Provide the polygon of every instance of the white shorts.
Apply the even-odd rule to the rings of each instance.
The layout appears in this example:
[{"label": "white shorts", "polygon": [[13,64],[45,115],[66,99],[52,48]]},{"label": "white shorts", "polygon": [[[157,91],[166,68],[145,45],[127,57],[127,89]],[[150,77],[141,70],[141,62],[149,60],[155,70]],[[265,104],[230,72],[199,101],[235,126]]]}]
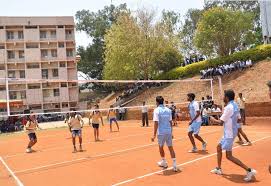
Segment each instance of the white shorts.
[{"label": "white shorts", "polygon": [[194,122],[189,126],[188,131],[189,132],[193,132],[193,134],[199,134],[199,133],[201,126],[202,122]]}]

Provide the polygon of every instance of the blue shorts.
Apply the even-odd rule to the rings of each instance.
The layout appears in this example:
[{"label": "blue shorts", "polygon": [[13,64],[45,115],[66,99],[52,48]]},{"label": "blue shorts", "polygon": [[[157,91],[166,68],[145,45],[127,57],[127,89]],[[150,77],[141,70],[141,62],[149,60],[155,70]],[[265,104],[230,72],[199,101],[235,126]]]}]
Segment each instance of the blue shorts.
[{"label": "blue shorts", "polygon": [[112,121],[117,122],[117,119],[115,118],[110,118],[109,121],[110,125],[114,122]]},{"label": "blue shorts", "polygon": [[163,147],[165,143],[166,143],[168,147],[171,147],[172,145],[172,134],[165,134],[163,135],[158,135],[158,143],[160,147]]},{"label": "blue shorts", "polygon": [[194,122],[189,126],[188,131],[189,132],[193,132],[193,134],[199,134],[199,133],[201,126],[202,122]]},{"label": "blue shorts", "polygon": [[238,123],[237,122],[237,127],[238,129],[242,128],[242,124]]},{"label": "blue shorts", "polygon": [[31,141],[34,140],[38,139],[37,138],[36,133],[29,133],[28,136]]},{"label": "blue shorts", "polygon": [[72,130],[72,137],[77,137],[75,136],[81,137],[82,136],[82,132],[81,129],[79,130]]},{"label": "blue shorts", "polygon": [[231,151],[232,151],[233,144],[234,142],[234,138],[222,138],[220,142],[222,149],[222,150]]}]

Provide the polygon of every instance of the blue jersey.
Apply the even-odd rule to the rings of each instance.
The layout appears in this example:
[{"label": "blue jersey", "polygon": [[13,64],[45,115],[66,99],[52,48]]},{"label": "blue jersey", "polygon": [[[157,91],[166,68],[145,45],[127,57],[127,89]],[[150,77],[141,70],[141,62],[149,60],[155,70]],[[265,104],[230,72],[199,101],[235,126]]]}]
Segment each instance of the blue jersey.
[{"label": "blue jersey", "polygon": [[170,121],[171,123],[172,119],[172,111],[168,108],[163,105],[159,105],[154,111],[153,116],[153,121],[157,121],[158,123],[158,135],[172,134],[172,129]]}]

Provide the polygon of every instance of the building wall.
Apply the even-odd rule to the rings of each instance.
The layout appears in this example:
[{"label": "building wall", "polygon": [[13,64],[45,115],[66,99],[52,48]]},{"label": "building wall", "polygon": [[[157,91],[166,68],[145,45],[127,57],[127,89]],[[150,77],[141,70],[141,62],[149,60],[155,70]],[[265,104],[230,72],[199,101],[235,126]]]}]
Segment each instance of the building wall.
[{"label": "building wall", "polygon": [[[73,17],[0,17],[0,78],[10,77],[21,78],[27,78],[27,82],[18,81],[16,82],[12,81],[11,90],[9,90],[10,100],[16,99],[23,100],[24,104],[21,108],[12,108],[11,111],[17,112],[21,112],[26,108],[33,108],[33,110],[46,111],[46,112],[64,110],[66,111],[77,107],[79,90],[78,84],[65,83],[68,85],[63,87],[61,82],[45,85],[39,82],[34,83],[40,85],[38,89],[28,88],[35,84],[28,79],[48,79],[77,80],[77,66],[75,56],[75,50],[76,50],[74,33],[75,31]],[[0,89],[0,99],[6,98],[6,90]],[[4,80],[0,80],[0,87],[6,87]]]}]

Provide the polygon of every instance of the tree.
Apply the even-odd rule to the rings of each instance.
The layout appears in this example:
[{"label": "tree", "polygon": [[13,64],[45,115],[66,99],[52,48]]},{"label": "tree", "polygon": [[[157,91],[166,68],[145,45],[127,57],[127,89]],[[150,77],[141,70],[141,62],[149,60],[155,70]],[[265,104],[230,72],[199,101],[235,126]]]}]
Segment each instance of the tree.
[{"label": "tree", "polygon": [[249,0],[245,1],[228,1],[224,0],[222,1],[206,1],[204,8],[204,10],[208,10],[212,8],[219,7],[221,7],[233,10],[233,11],[237,11],[238,10],[244,12],[249,12],[253,14],[254,15],[253,24],[254,25],[251,31],[250,32],[249,37],[245,38],[248,40],[244,40],[244,44],[247,45],[254,44],[258,45],[262,43],[262,30],[260,18],[260,10],[259,1],[253,1]]},{"label": "tree", "polygon": [[219,54],[217,55],[223,56],[228,55],[233,52],[235,48],[241,45],[243,39],[246,35],[253,27],[253,16],[251,13],[247,13],[239,11],[233,11],[228,9],[224,9],[220,7],[216,7],[218,8],[213,8],[206,11],[203,15],[198,24],[194,41],[198,49],[206,55]]},{"label": "tree", "polygon": [[189,9],[185,16],[185,19],[184,24],[181,31],[182,44],[183,44],[182,50],[186,53],[188,53],[191,51],[195,51],[196,49],[195,45],[194,45],[193,41],[197,27],[198,22],[202,15],[203,11],[204,10],[194,9]]},{"label": "tree", "polygon": [[155,22],[155,14],[153,11],[149,11],[145,9],[142,9],[137,12],[136,18],[130,15],[124,15],[118,18],[117,23],[113,25],[106,35],[105,40],[106,49],[105,52],[105,58],[104,79],[147,79],[154,78],[159,72],[168,70],[167,65],[162,64],[161,61],[166,56],[170,56],[167,61],[170,67],[178,65],[176,61],[180,55],[179,54],[177,41],[172,33],[171,35],[168,30],[169,26],[167,24],[160,21]]},{"label": "tree", "polygon": [[110,29],[112,24],[116,22],[118,16],[123,13],[128,13],[130,12],[127,8],[126,4],[122,4],[116,7],[114,5],[106,6],[101,10],[97,12],[91,12],[88,10],[81,10],[76,13],[77,29],[79,31],[83,31],[87,33],[92,39],[92,43],[88,47],[84,48],[79,46],[78,50],[78,54],[81,56],[81,60],[78,64],[79,70],[90,76],[92,78],[97,79],[101,79],[104,66],[104,36],[109,28]]}]

